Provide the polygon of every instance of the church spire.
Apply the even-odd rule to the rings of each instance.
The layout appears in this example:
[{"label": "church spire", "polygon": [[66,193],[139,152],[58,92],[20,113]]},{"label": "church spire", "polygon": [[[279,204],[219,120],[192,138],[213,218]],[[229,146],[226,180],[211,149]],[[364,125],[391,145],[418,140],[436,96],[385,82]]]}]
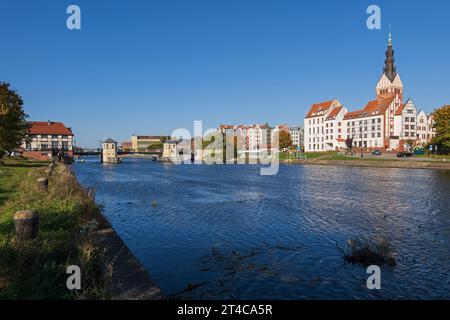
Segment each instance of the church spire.
[{"label": "church spire", "polygon": [[392,37],[390,32],[389,34],[388,43],[388,47],[386,53],[385,66],[383,71],[384,73],[391,82],[395,79],[396,73],[395,61],[394,56],[394,51],[392,47]]}]

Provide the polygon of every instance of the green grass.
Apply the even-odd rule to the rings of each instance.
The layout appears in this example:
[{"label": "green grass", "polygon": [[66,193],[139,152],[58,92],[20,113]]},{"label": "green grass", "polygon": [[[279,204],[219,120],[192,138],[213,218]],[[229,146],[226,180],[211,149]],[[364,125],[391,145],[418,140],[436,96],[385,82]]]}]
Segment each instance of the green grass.
[{"label": "green grass", "polygon": [[[320,157],[322,160],[322,158],[326,158],[338,155],[338,151],[329,151],[327,152],[309,152],[301,154],[302,156],[302,160],[305,156],[306,158],[307,159],[315,159]],[[287,152],[280,152],[279,155],[279,159],[281,160],[285,160],[298,159],[300,154],[300,152],[295,152],[291,153]]]},{"label": "green grass", "polygon": [[326,156],[322,158],[319,159],[322,160],[354,160],[361,160],[361,158],[359,158],[348,156],[337,154],[334,155]]},{"label": "green grass", "polygon": [[[47,191],[40,190],[37,185],[37,179],[44,176],[47,167],[37,163],[19,162],[0,165],[0,181],[2,202],[0,206],[0,299],[99,299],[108,297],[106,280],[101,271],[101,250],[88,236],[85,226],[97,226],[102,223],[101,216],[92,196],[80,187],[71,171],[63,165],[57,165],[49,179],[49,186]],[[34,210],[40,214],[40,222],[38,236],[32,241],[20,243],[16,240],[13,216],[17,210]],[[82,291],[69,291],[66,287],[67,274],[65,269],[70,265],[79,265],[82,271]]]},{"label": "green grass", "polygon": [[416,155],[413,157],[422,158],[439,159],[443,159],[450,160],[450,155],[431,155],[425,154],[423,155]]},{"label": "green grass", "polygon": [[306,157],[306,159],[313,159],[321,157],[325,157],[338,155],[338,152],[336,151],[329,151],[327,152],[309,152],[305,153]]}]

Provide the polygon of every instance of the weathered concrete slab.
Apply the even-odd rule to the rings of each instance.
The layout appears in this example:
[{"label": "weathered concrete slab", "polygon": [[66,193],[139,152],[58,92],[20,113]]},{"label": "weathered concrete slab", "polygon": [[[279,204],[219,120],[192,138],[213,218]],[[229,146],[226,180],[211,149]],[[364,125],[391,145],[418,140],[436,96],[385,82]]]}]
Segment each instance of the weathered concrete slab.
[{"label": "weathered concrete slab", "polygon": [[113,228],[106,228],[95,233],[95,237],[100,244],[105,248],[106,262],[113,264],[112,271],[112,277],[110,287],[112,299],[117,300],[153,300],[166,299],[159,287],[153,282],[148,273],[143,266],[116,233]]}]

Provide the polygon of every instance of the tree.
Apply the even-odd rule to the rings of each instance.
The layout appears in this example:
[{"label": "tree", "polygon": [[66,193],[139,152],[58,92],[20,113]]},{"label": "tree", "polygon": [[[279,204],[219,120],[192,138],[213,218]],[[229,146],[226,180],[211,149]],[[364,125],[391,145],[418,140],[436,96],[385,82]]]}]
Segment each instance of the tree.
[{"label": "tree", "polygon": [[161,142],[154,142],[147,146],[147,151],[153,151],[157,149],[163,149],[163,143]]},{"label": "tree", "polygon": [[25,119],[29,116],[24,113],[23,107],[23,100],[15,91],[9,88],[10,84],[6,83],[0,82],[0,157],[2,157],[6,154],[10,154],[12,151],[20,146],[23,139],[27,136],[29,129],[29,125]]},{"label": "tree", "polygon": [[347,147],[347,149],[351,151],[353,148],[353,139],[349,137],[348,136],[345,142]]},{"label": "tree", "polygon": [[279,133],[279,148],[282,149],[290,147],[292,144],[292,142],[291,137],[289,132],[285,130],[280,130]]},{"label": "tree", "polygon": [[434,126],[436,134],[431,143],[438,146],[438,152],[442,154],[446,154],[450,153],[450,105],[446,105],[434,111],[433,114]]}]

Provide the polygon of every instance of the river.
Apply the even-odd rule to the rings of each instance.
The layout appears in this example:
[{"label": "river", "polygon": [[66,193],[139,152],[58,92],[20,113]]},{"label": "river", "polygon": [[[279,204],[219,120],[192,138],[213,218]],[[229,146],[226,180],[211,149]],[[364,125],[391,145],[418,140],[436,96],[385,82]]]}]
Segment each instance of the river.
[{"label": "river", "polygon": [[[119,165],[102,165],[94,158],[88,158],[86,162],[74,164],[73,169],[82,185],[96,188],[96,200],[104,206],[104,215],[165,293],[173,298],[196,299],[450,299],[450,172],[437,170],[288,165],[281,165],[279,173],[273,176],[260,176],[258,165],[177,165],[153,162],[146,159],[127,159]],[[344,247],[347,240],[356,236],[363,238],[382,238],[388,240],[392,246],[397,262],[396,267],[381,267],[381,290],[368,290],[366,286],[366,268],[360,265],[346,264],[335,242]]]}]

